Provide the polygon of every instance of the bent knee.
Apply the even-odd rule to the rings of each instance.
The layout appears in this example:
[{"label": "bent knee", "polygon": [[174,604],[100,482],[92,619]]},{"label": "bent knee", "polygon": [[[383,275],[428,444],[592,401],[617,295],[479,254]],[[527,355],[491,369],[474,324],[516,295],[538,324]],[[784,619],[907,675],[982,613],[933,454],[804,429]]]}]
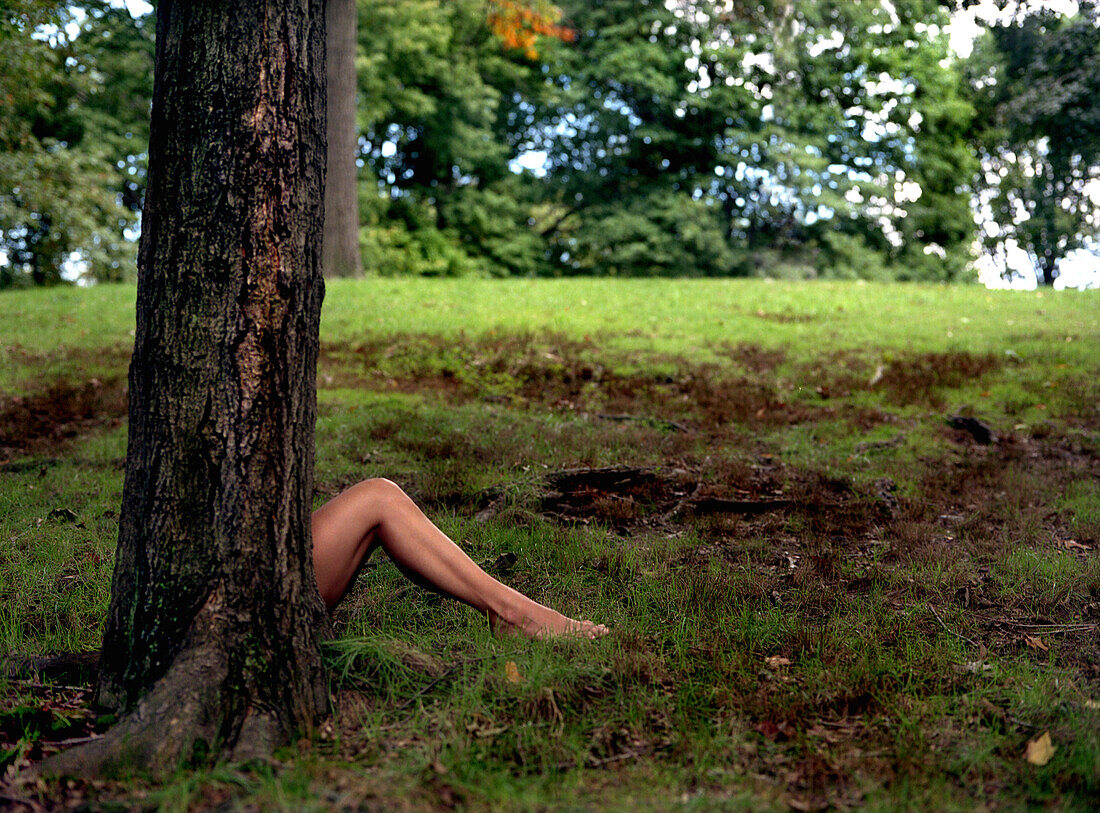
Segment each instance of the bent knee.
[{"label": "bent knee", "polygon": [[396,503],[410,500],[404,491],[394,482],[385,478],[370,478],[357,484],[354,488],[364,499],[380,503]]}]

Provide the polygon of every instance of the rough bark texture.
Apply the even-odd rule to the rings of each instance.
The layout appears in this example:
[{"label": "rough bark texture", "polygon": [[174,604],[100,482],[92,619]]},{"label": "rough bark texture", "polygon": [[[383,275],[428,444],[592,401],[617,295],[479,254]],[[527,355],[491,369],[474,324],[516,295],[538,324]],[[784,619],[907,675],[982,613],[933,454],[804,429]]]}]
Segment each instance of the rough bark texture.
[{"label": "rough bark texture", "polygon": [[319,652],[326,617],[313,575],[309,521],[312,486],[316,356],[323,285],[320,266],[324,161],[324,13],[322,0],[258,0],[241,4],[163,0],[158,5],[156,65],[147,196],[139,256],[136,341],[130,372],[129,440],[118,549],[100,667],[98,699],[128,714],[104,738],[58,757],[49,772],[89,774],[137,764],[161,772],[196,754],[221,754],[237,760],[263,755],[298,729],[308,731],[327,710],[328,691]]},{"label": "rough bark texture", "polygon": [[355,0],[326,0],[327,32],[328,141],[323,252],[323,268],[326,277],[360,276],[362,272],[359,239],[357,172],[356,77],[355,63],[357,22],[358,13]]}]

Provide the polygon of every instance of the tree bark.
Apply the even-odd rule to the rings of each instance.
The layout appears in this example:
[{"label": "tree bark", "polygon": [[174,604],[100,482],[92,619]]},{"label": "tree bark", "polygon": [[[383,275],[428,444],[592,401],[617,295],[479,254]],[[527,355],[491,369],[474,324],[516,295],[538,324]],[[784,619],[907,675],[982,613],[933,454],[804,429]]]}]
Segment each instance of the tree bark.
[{"label": "tree bark", "polygon": [[324,0],[261,0],[240,4],[161,1],[157,9],[157,40],[148,186],[139,256],[136,341],[129,374],[130,412],[127,459],[116,563],[100,666],[98,701],[127,714],[103,739],[60,755],[44,769],[52,773],[96,774],[136,765],[162,773],[197,755],[245,759],[263,755],[301,729],[309,732],[328,708],[328,689],[318,646],[326,631],[325,614],[313,574],[309,528],[316,407],[315,374],[323,284],[320,265],[325,146]]},{"label": "tree bark", "polygon": [[355,62],[358,14],[355,0],[326,0],[328,117],[327,131],[328,140],[323,251],[323,265],[325,278],[359,276],[362,272],[359,239],[357,166],[356,77]]}]

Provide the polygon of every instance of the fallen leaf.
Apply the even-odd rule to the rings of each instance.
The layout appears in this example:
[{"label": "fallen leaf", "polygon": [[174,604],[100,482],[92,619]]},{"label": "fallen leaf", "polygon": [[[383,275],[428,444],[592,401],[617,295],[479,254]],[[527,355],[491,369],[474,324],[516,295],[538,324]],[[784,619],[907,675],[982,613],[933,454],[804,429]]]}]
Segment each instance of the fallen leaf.
[{"label": "fallen leaf", "polygon": [[1026,643],[1029,648],[1045,651],[1049,651],[1049,649],[1041,639],[1037,636],[1033,636],[1025,634],[1024,637]]},{"label": "fallen leaf", "polygon": [[769,668],[777,668],[790,665],[791,661],[787,658],[782,656],[770,656],[765,658],[765,662]]},{"label": "fallen leaf", "polygon": [[1028,762],[1035,765],[1040,766],[1046,765],[1050,760],[1055,752],[1056,748],[1052,743],[1049,731],[1047,731],[1028,742],[1025,751],[1025,757]]},{"label": "fallen leaf", "polygon": [[1092,549],[1091,546],[1080,543],[1074,540],[1062,540],[1059,544],[1060,547],[1071,550],[1082,550],[1087,551]]},{"label": "fallen leaf", "polygon": [[516,684],[522,683],[524,679],[520,673],[516,662],[512,661],[507,661],[505,664],[505,669],[506,679],[510,682]]}]

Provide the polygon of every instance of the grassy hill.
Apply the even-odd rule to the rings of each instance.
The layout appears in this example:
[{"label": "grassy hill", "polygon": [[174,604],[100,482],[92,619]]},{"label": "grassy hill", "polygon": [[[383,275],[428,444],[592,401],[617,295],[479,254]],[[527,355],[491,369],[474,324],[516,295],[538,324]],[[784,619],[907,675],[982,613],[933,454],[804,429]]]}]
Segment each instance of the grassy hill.
[{"label": "grassy hill", "polygon": [[[197,767],[164,786],[139,780],[4,791],[51,805],[89,801],[196,810],[218,806],[324,810],[359,804],[390,809],[487,808],[800,809],[1050,805],[1084,809],[1100,794],[1100,298],[1096,292],[995,292],[978,288],[716,280],[383,280],[331,282],[322,320],[316,502],[365,477],[385,476],[400,482],[478,562],[542,602],[613,626],[610,637],[594,643],[494,639],[476,613],[410,585],[387,561],[371,561],[334,620],[340,637],[329,648],[336,713],[323,738],[287,749],[269,766]],[[133,286],[5,292],[0,304],[0,648],[8,658],[97,649],[107,602],[125,449],[125,378],[133,327]],[[16,767],[100,730],[84,671],[57,684],[24,674],[0,680],[0,759]],[[1055,749],[1044,765],[1030,763],[1024,753],[1046,733]]]}]

